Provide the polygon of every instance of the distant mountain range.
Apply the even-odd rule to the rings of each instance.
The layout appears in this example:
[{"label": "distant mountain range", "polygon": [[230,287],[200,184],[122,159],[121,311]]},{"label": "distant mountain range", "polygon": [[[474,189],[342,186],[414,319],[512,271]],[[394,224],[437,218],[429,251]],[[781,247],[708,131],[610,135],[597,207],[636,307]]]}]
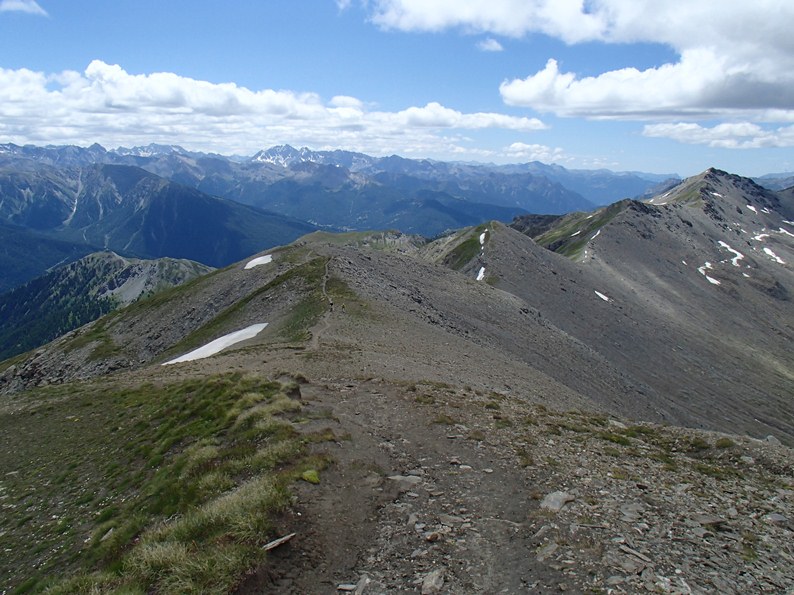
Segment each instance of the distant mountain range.
[{"label": "distant mountain range", "polygon": [[[162,145],[107,150],[100,146],[24,146],[0,144],[0,237],[5,248],[0,253],[0,293],[56,266],[97,250],[112,250],[121,254],[145,258],[171,257],[191,259],[213,267],[223,266],[261,249],[290,242],[316,228],[332,231],[390,229],[431,237],[486,220],[511,221],[516,215],[585,212],[622,198],[642,198],[664,191],[681,181],[676,176],[603,170],[573,170],[537,162],[509,165],[479,164],[406,159],[398,156],[376,157],[349,151],[317,151],[285,145],[263,150],[251,157],[230,156],[188,151],[178,146]],[[785,179],[776,175],[767,181],[781,186]]]}]

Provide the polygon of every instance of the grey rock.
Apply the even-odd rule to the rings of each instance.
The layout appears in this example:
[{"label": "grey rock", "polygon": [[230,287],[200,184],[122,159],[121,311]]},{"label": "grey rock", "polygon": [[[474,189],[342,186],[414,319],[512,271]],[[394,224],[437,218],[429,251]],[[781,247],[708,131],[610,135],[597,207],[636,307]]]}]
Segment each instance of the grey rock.
[{"label": "grey rock", "polygon": [[552,542],[541,548],[538,552],[536,556],[537,561],[542,562],[544,561],[554,554],[559,547],[557,543]]},{"label": "grey rock", "polygon": [[781,514],[777,513],[768,513],[764,518],[769,522],[775,524],[787,524],[789,519],[785,516]]},{"label": "grey rock", "polygon": [[568,502],[575,500],[574,496],[566,492],[558,491],[546,495],[541,502],[540,507],[549,510],[556,512],[561,510]]},{"label": "grey rock", "polygon": [[444,569],[439,568],[432,571],[425,576],[422,582],[421,593],[423,595],[430,595],[441,592],[444,585]]},{"label": "grey rock", "polygon": [[413,488],[422,481],[421,478],[414,476],[408,476],[397,475],[393,476],[389,476],[388,479],[396,482],[399,492],[407,492]]}]

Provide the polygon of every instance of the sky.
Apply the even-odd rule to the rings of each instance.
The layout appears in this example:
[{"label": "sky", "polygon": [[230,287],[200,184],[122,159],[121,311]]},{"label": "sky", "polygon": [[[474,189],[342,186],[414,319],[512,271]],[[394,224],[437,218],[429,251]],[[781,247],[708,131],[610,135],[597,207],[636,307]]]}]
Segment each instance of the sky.
[{"label": "sky", "polygon": [[158,143],[179,145],[189,150],[245,155],[282,143],[319,150],[342,149],[378,155],[501,163],[540,161],[569,167],[693,175],[713,166],[745,176],[794,171],[794,8],[792,0],[389,0],[135,0],[0,0],[0,143],[128,147]]}]

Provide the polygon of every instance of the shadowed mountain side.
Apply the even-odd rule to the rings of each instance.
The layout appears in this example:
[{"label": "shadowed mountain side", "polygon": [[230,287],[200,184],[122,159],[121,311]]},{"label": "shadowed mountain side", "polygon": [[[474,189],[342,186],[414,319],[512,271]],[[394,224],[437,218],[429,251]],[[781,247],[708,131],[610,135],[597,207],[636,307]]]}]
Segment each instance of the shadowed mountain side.
[{"label": "shadowed mountain side", "polygon": [[0,167],[0,221],[35,230],[39,235],[75,244],[88,244],[91,252],[99,248],[147,258],[169,257],[190,259],[212,266],[223,266],[265,248],[289,242],[315,229],[312,225],[278,214],[270,213],[232,201],[210,196],[192,188],[166,180],[137,167],[117,165],[97,165],[62,169],[23,160]]},{"label": "shadowed mountain side", "polygon": [[73,261],[95,250],[95,248],[85,244],[50,238],[45,235],[22,227],[0,223],[0,289],[1,294],[40,275],[44,272],[59,265]]},{"label": "shadowed mountain side", "polygon": [[58,268],[0,296],[0,359],[4,359],[37,347],[122,306],[207,273],[213,269],[195,262],[165,258],[154,260],[127,259],[110,252],[91,254],[75,262]]}]

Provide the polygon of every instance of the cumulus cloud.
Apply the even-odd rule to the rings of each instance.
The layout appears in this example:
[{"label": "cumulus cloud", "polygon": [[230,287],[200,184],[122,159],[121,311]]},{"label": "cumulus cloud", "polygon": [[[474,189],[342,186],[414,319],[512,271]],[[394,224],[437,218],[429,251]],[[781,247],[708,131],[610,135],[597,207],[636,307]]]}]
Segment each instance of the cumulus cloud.
[{"label": "cumulus cloud", "polygon": [[409,31],[438,31],[450,28],[468,32],[520,37],[530,34],[545,34],[570,44],[596,42],[628,44],[638,42],[659,44],[672,48],[679,55],[678,61],[643,70],[632,68],[608,71],[592,77],[581,77],[574,72],[561,72],[555,59],[549,60],[545,68],[524,78],[505,81],[499,88],[506,103],[571,116],[626,118],[695,118],[707,115],[727,115],[766,119],[780,113],[789,121],[794,110],[794,39],[789,30],[794,18],[794,3],[777,0],[757,0],[753,2],[684,2],[680,0],[446,0],[374,0],[370,2],[371,18],[379,27]]},{"label": "cumulus cloud", "polygon": [[216,84],[171,73],[130,74],[121,67],[97,60],[90,63],[84,72],[68,71],[51,75],[24,69],[0,69],[0,138],[19,143],[89,144],[95,142],[109,146],[147,144],[151,142],[179,142],[200,150],[249,154],[272,144],[287,143],[317,147],[342,147],[377,154],[395,153],[432,155],[467,152],[467,140],[459,132],[465,130],[500,129],[528,132],[545,128],[541,120],[488,112],[465,113],[434,103],[393,112],[371,109],[356,97],[336,96],[325,102],[318,94],[268,89],[254,91],[232,83]]},{"label": "cumulus cloud", "polygon": [[48,16],[47,12],[34,0],[0,0],[0,12],[23,12],[36,15],[44,16]]},{"label": "cumulus cloud", "polygon": [[766,128],[754,123],[747,122],[727,123],[718,124],[712,127],[704,127],[696,123],[681,122],[646,125],[642,131],[645,136],[652,137],[669,138],[685,144],[702,144],[717,148],[740,149],[747,149],[777,147],[794,147],[794,126],[788,126],[776,128]]},{"label": "cumulus cloud", "polygon": [[482,40],[477,43],[477,48],[482,51],[489,52],[501,52],[504,48],[500,42],[492,38],[487,38]]},{"label": "cumulus cloud", "polygon": [[516,117],[495,113],[482,112],[466,114],[445,107],[436,102],[432,102],[423,107],[412,107],[397,113],[397,117],[403,120],[407,126],[421,128],[454,128],[471,129],[500,128],[524,131],[526,132],[545,129],[546,127],[541,121],[535,118]]},{"label": "cumulus cloud", "polygon": [[511,159],[517,159],[525,161],[541,161],[547,163],[560,162],[569,160],[561,147],[554,148],[539,144],[528,144],[520,142],[514,142],[503,150],[504,154]]}]

